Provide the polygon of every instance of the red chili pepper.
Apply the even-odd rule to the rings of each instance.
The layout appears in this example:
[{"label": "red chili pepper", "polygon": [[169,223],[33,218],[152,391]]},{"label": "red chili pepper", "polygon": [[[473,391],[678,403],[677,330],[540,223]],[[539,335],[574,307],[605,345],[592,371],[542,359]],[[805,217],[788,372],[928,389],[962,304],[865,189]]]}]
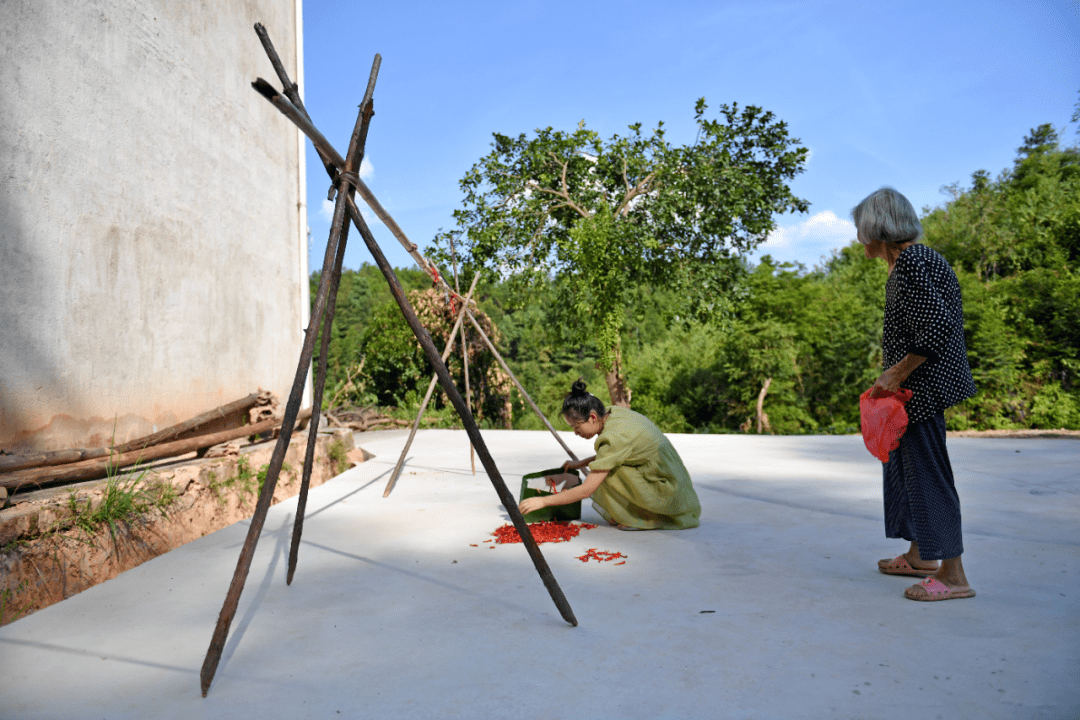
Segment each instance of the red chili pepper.
[{"label": "red chili pepper", "polygon": [[470,546],[474,547],[478,547],[478,545],[476,544],[470,544]]},{"label": "red chili pepper", "polygon": [[[582,529],[592,529],[598,527],[594,524],[582,523],[571,523],[559,521],[542,521],[528,524],[534,539],[538,544],[548,542],[565,542],[577,536]],[[521,538],[516,529],[513,525],[507,524],[494,530],[495,542],[501,544],[522,542]]]},{"label": "red chili pepper", "polygon": [[[616,552],[600,551],[594,548],[590,548],[584,555],[575,558],[587,563],[590,559],[594,559],[600,562],[606,562],[625,557],[622,553]],[[624,563],[615,563],[619,565]]]}]

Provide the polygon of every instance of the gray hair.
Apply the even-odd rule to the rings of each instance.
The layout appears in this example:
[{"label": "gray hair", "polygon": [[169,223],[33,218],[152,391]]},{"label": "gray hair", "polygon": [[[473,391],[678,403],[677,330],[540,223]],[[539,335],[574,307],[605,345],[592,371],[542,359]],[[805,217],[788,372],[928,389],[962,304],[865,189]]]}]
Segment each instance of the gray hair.
[{"label": "gray hair", "polygon": [[913,207],[906,197],[891,187],[886,186],[872,193],[855,206],[851,213],[855,225],[859,232],[859,240],[865,244],[871,240],[900,244],[918,240],[922,235],[922,226]]}]

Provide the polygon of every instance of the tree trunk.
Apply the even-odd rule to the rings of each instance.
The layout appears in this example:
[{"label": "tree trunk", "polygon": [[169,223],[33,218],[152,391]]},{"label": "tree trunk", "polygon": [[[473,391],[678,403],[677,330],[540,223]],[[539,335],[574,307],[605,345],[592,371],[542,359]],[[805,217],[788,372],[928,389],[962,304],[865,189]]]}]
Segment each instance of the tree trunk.
[{"label": "tree trunk", "polygon": [[758,396],[756,408],[757,418],[757,433],[762,435],[763,431],[772,434],[767,415],[763,409],[763,403],[772,380],[772,377],[766,379]]},{"label": "tree trunk", "polygon": [[605,378],[611,400],[611,405],[630,408],[632,391],[627,387],[625,377],[622,372],[621,361],[621,344],[617,343],[613,349],[614,360],[612,366],[605,371]]}]

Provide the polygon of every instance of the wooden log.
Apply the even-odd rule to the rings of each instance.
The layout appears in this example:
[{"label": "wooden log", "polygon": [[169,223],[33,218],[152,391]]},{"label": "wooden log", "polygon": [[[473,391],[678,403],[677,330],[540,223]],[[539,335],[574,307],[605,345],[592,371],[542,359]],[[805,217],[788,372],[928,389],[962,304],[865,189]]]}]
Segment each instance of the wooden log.
[{"label": "wooden log", "polygon": [[[466,394],[465,395],[467,405],[471,408],[472,396],[470,383],[469,366],[469,360],[468,356],[469,350],[464,325],[460,328],[461,338],[464,378]],[[470,462],[472,474],[476,475],[475,458],[475,450],[470,441]],[[482,395],[478,408],[478,413],[483,401]]]},{"label": "wooden log", "polygon": [[169,427],[150,435],[130,441],[114,448],[73,449],[47,452],[30,455],[17,455],[0,457],[0,474],[37,467],[46,467],[73,463],[107,456],[111,453],[120,455],[171,440],[231,414],[249,409],[257,403],[259,395],[254,393],[241,399],[208,411],[186,421]]},{"label": "wooden log", "polygon": [[272,419],[260,423],[157,445],[108,457],[78,462],[62,467],[38,468],[10,473],[0,477],[0,486],[13,490],[43,484],[103,478],[116,469],[191,452],[240,438],[265,432],[282,424],[280,420]]},{"label": "wooden log", "polygon": [[194,431],[201,427],[235,413],[246,411],[255,406],[259,399],[259,393],[252,393],[245,397],[203,413],[189,420],[170,427],[148,436],[130,441],[115,448],[115,452],[124,453],[141,449],[177,438],[183,434]]},{"label": "wooden log", "polygon": [[39,452],[30,454],[19,454],[0,456],[0,473],[6,473],[31,468],[52,466],[71,463],[95,457],[99,457],[107,453],[107,449],[101,448],[95,449],[71,449]]}]

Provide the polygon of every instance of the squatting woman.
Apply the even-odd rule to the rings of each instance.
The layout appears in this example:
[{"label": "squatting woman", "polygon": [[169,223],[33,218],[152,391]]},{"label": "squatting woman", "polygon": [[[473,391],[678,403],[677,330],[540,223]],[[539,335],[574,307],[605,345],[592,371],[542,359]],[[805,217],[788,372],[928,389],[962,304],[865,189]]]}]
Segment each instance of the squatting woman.
[{"label": "squatting woman", "polygon": [[624,530],[679,529],[693,528],[699,526],[700,504],[684,464],[671,443],[651,421],[634,411],[617,406],[606,409],[597,397],[587,392],[585,383],[580,380],[574,383],[562,406],[562,416],[578,436],[586,439],[596,437],[594,456],[577,462],[567,461],[563,467],[567,470],[589,467],[589,473],[581,484],[551,495],[529,498],[520,502],[520,511],[525,514],[546,506],[568,504],[591,497],[595,509],[610,523]]}]

